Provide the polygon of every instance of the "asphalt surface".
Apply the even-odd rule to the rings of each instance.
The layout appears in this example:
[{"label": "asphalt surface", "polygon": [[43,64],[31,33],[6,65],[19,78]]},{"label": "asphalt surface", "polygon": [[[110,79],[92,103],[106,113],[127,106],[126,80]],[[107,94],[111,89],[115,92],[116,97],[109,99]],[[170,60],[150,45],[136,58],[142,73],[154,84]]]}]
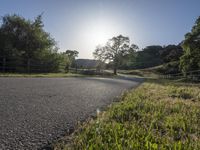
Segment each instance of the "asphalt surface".
[{"label": "asphalt surface", "polygon": [[63,136],[68,132],[71,132],[78,121],[82,121],[96,114],[97,109],[101,110],[113,102],[116,97],[121,95],[123,91],[137,86],[142,80],[140,79],[133,79],[129,80],[119,79],[97,78],[0,78],[0,150],[3,149],[41,149],[56,139]]}]

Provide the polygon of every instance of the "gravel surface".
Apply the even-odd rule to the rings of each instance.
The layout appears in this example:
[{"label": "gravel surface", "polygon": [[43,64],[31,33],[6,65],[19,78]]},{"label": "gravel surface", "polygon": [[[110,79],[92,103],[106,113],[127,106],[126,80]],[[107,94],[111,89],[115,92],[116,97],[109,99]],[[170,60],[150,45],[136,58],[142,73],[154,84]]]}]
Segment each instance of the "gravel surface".
[{"label": "gravel surface", "polygon": [[54,140],[64,135],[69,131],[72,131],[77,122],[78,121],[82,121],[95,114],[97,109],[101,110],[111,103],[115,97],[120,95],[123,91],[137,86],[141,81],[141,79],[124,80],[122,79],[96,78],[0,78],[0,150],[9,149],[40,149]]}]

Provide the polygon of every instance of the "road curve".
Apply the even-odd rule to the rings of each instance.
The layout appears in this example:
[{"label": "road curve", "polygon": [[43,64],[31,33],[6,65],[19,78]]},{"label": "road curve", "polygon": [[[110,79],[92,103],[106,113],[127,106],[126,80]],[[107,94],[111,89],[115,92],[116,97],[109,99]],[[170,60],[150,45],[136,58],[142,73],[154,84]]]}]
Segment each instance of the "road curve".
[{"label": "road curve", "polygon": [[95,114],[97,109],[102,109],[111,103],[114,99],[114,97],[118,96],[125,90],[136,87],[142,80],[136,78],[131,80],[103,78],[0,78],[0,149],[39,149],[56,139],[64,135],[69,130],[73,129],[77,121],[81,121]]}]

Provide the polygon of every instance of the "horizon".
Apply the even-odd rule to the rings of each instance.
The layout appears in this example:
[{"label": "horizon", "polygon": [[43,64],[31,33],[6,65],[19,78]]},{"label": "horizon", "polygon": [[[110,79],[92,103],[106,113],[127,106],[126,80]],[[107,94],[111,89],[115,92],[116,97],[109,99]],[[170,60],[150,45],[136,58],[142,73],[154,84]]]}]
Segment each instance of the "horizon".
[{"label": "horizon", "polygon": [[[78,59],[93,59],[92,53],[97,45],[105,43],[109,39],[120,34],[130,37],[131,43],[138,45],[140,49],[150,45],[158,45],[179,44],[184,39],[184,35],[191,30],[192,27],[200,13],[199,7],[200,1],[196,0],[189,1],[183,0],[185,1],[178,0],[175,2],[171,0],[169,1],[162,1],[154,0],[150,2],[137,0],[131,1],[132,0],[119,1],[121,0],[114,1],[112,0],[108,1],[104,0],[100,1],[94,0],[95,1],[90,0],[82,1],[78,0],[74,1],[56,1],[50,0],[47,4],[47,0],[43,1],[38,0],[29,2],[24,0],[14,1],[8,0],[7,2],[0,0],[2,4],[0,10],[1,16],[15,13],[27,19],[33,20],[39,14],[43,13],[44,29],[51,34],[54,39],[58,42],[59,52],[62,52],[68,49],[71,49],[79,51],[79,55]],[[12,1],[12,7],[10,4]]]}]

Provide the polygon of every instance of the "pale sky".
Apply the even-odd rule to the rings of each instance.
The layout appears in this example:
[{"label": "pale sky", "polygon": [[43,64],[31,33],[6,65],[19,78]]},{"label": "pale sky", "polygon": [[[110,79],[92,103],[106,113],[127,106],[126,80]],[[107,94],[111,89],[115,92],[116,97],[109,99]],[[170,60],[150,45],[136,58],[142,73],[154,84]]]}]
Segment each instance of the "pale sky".
[{"label": "pale sky", "polygon": [[68,49],[73,49],[79,51],[79,58],[93,58],[92,53],[97,45],[105,43],[107,39],[120,34],[130,37],[132,43],[136,44],[141,48],[150,45],[158,45],[177,44],[181,42],[184,38],[185,33],[189,32],[196,19],[200,14],[200,0],[19,0],[15,1],[11,0],[0,0],[0,12],[1,16],[16,13],[28,19],[32,19],[43,12],[43,19],[46,31],[52,35],[58,43],[59,51],[64,51]]}]

